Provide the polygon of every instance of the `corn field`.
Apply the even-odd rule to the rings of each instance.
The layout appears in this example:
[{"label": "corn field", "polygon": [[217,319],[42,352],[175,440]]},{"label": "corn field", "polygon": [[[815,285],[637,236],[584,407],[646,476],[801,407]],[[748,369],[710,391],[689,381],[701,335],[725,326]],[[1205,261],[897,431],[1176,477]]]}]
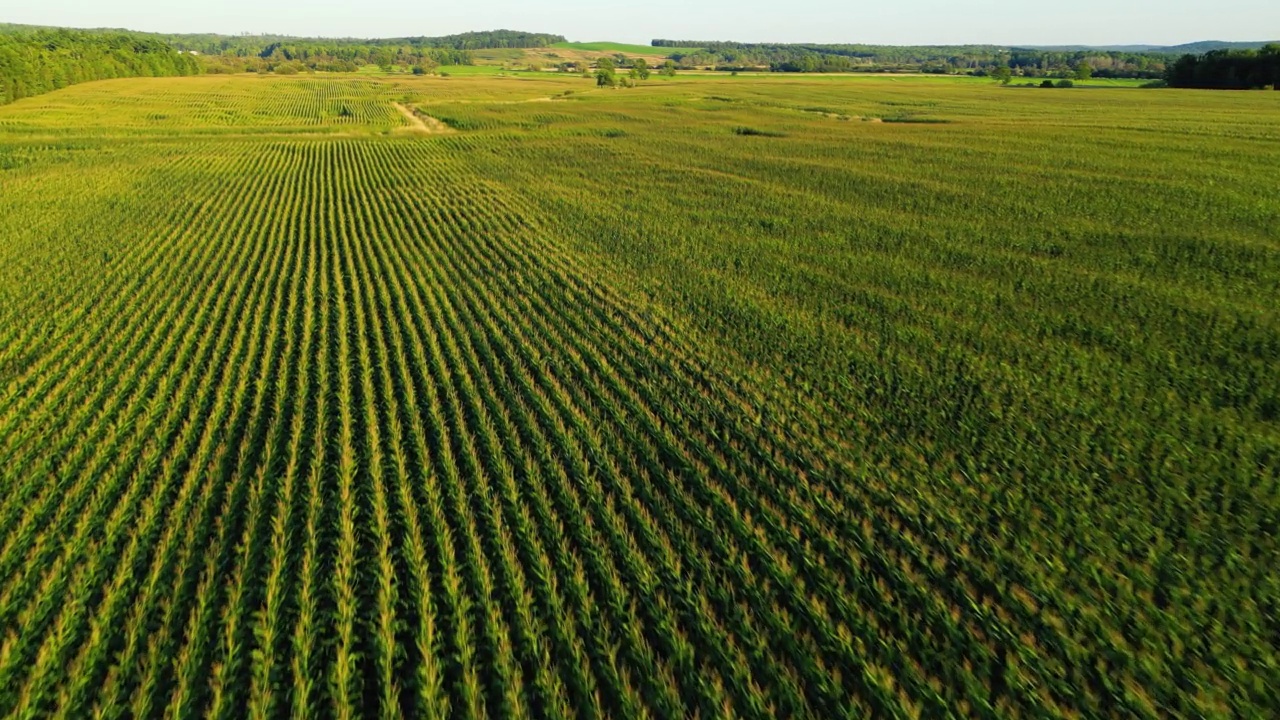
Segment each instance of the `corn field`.
[{"label": "corn field", "polygon": [[[981,246],[980,209],[961,191],[909,180],[877,161],[823,164],[828,152],[947,157],[949,174],[975,161],[952,133],[986,111],[997,126],[1022,113],[1074,117],[1058,98],[985,111],[969,87],[939,89],[952,105],[928,106],[931,87],[688,78],[656,88],[586,94],[575,79],[267,79],[230,77],[132,80],[89,84],[0,108],[0,715],[9,717],[442,718],[1253,716],[1280,704],[1277,379],[1280,375],[1280,206],[1232,181],[1233,231],[1207,261],[1196,229],[1151,258],[1158,283],[1093,265],[1114,246],[1073,261],[1084,239],[1032,217],[1002,250]],[[1274,129],[1245,122],[1210,173],[1255,161],[1256,177],[1278,182]],[[1001,294],[1019,280],[1056,299],[1052,313]],[[903,119],[903,104],[956,125],[859,121]],[[832,237],[847,228],[868,251],[854,262]],[[442,132],[422,132],[395,102],[439,119]],[[1109,207],[1118,224],[1141,213],[1140,200]],[[1199,123],[1200,110],[1168,107],[1169,123]],[[1221,384],[1236,393],[1200,400],[1191,388]],[[771,250],[781,230],[813,245]],[[1009,265],[1021,250],[1058,264]],[[867,133],[863,140],[831,139],[831,126]],[[1228,281],[1192,271],[1222,261]],[[1135,307],[1150,336],[1124,324]]]}]

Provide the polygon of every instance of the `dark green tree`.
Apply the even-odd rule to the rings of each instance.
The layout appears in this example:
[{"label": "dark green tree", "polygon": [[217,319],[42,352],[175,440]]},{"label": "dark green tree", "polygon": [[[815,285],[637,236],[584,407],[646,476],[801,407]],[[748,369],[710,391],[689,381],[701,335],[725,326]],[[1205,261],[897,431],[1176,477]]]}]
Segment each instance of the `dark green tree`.
[{"label": "dark green tree", "polygon": [[1171,87],[1183,88],[1226,89],[1252,89],[1280,87],[1280,46],[1272,44],[1257,50],[1216,50],[1200,55],[1184,55],[1167,70],[1166,79]]},{"label": "dark green tree", "polygon": [[153,36],[113,32],[38,29],[32,30],[21,29],[17,31],[0,33],[0,104],[63,88],[76,83],[119,77],[189,75],[199,73],[200,67],[194,56],[179,52]]},{"label": "dark green tree", "polygon": [[1262,60],[1265,70],[1270,76],[1270,84],[1273,90],[1280,91],[1280,44],[1267,44],[1260,52],[1260,56]]},{"label": "dark green tree", "polygon": [[597,85],[599,87],[612,87],[616,86],[615,66],[612,60],[607,57],[600,57],[597,62],[597,70],[595,74]]}]

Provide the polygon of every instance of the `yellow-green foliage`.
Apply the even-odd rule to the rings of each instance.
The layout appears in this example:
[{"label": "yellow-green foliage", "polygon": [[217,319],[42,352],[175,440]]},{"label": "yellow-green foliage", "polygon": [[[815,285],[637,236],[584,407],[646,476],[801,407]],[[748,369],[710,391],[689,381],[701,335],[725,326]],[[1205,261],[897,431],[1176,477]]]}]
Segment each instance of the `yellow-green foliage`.
[{"label": "yellow-green foliage", "polygon": [[606,90],[575,75],[525,73],[503,77],[208,77],[97,82],[0,107],[0,713],[6,716],[463,717],[1258,716],[1279,705],[1280,393],[1280,110],[1268,95],[1088,88],[1055,91],[911,78],[677,76]]}]

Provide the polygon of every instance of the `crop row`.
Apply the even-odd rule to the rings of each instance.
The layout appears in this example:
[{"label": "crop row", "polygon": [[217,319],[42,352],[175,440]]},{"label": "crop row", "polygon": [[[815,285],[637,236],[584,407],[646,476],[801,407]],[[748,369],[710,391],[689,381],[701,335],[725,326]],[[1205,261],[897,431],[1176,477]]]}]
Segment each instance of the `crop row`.
[{"label": "crop row", "polygon": [[87,712],[272,717],[284,714],[605,715],[675,714],[696,706],[705,714],[842,713],[899,702],[893,682],[870,669],[851,645],[839,540],[821,540],[820,565],[788,527],[830,537],[809,516],[809,507],[771,491],[776,438],[722,427],[711,381],[661,328],[595,281],[482,181],[465,176],[431,144],[327,142],[271,145],[227,156],[218,187],[132,246],[125,260],[149,270],[106,280],[112,302],[83,316],[84,329],[44,346],[41,361],[11,379],[0,409],[10,501],[3,507],[0,613],[11,633],[0,656],[5,714],[78,716]]},{"label": "crop row", "polygon": [[[431,112],[468,131],[436,137],[257,138],[211,130],[256,115],[267,127],[401,123],[382,86],[364,80],[200,78],[220,91],[203,96],[186,85],[121,110],[121,127],[168,122],[200,133],[82,150],[13,142],[36,160],[1,178],[0,251],[16,261],[0,274],[0,528],[0,712],[6,716],[427,717],[755,717],[1160,715],[1249,709],[1266,702],[1274,589],[1261,560],[1274,553],[1274,457],[1256,422],[1266,414],[1274,333],[1219,306],[1175,312],[1106,274],[1134,260],[1110,245],[1073,260],[1079,246],[1017,229],[995,238],[972,216],[986,196],[936,177],[961,170],[949,131],[860,126],[859,144],[832,143],[821,118],[772,103],[752,123],[786,123],[775,136],[741,137],[726,130],[747,105],[678,86],[666,106],[633,94],[561,103],[444,104]],[[1199,282],[1216,262],[1267,270],[1267,256],[1185,242],[1150,269],[1159,282]],[[1115,396],[1183,427],[1188,446],[1136,430],[1143,415],[1118,413],[1102,398]],[[912,141],[928,149],[913,175],[887,169]],[[667,273],[647,287],[667,303],[650,304],[627,283],[655,268]],[[57,229],[47,248],[24,243],[22,224]],[[1028,226],[1037,221],[1033,204],[1008,201],[1005,212]],[[100,213],[48,198],[58,187]],[[719,334],[737,345],[735,358],[704,340]],[[1239,482],[1191,480],[1229,467]],[[634,276],[583,250],[613,253]],[[1213,375],[1200,347],[1222,348]],[[1249,280],[1226,286],[1243,307]],[[691,132],[664,133],[677,114]],[[593,123],[626,130],[581,135]],[[1195,457],[1217,437],[1222,454]]]}]

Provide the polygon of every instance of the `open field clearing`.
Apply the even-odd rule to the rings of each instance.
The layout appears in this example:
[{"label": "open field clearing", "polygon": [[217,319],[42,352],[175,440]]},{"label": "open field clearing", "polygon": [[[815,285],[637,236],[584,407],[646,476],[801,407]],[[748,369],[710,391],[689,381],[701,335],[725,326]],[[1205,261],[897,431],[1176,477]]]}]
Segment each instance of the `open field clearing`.
[{"label": "open field clearing", "polygon": [[664,57],[677,53],[692,54],[702,49],[694,47],[660,47],[603,41],[605,42],[562,42],[553,44],[551,48],[559,50],[576,50],[615,53],[625,53],[633,55],[653,55]]},{"label": "open field clearing", "polygon": [[923,79],[681,76],[615,92],[575,76],[524,74],[500,77],[210,76],[94,82],[0,107],[0,709],[4,717],[1080,717],[1263,716],[1280,704],[1280,112],[1276,93],[1014,88]]}]

